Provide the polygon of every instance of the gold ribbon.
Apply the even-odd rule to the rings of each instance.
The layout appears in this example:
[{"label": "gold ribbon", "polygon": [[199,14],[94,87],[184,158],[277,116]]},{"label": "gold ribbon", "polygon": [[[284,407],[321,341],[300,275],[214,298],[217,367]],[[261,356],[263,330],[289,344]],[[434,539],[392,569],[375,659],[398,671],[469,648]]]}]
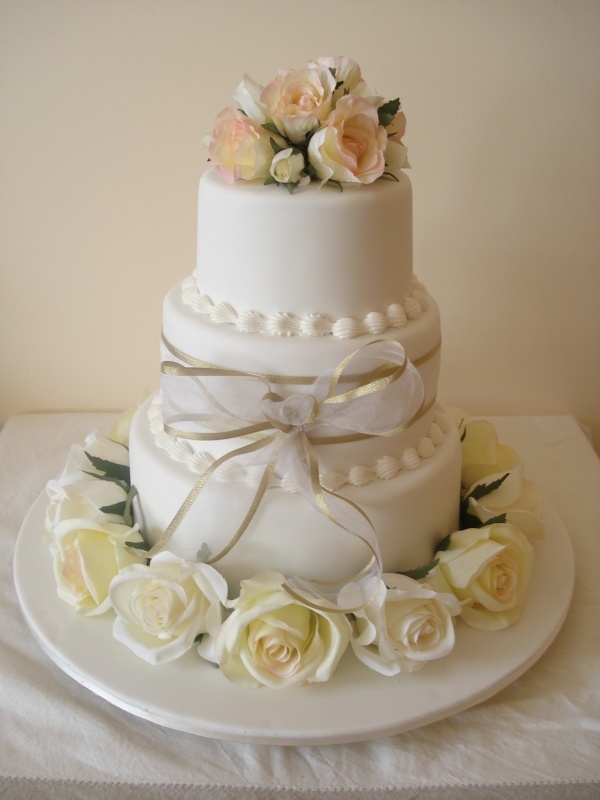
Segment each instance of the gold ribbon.
[{"label": "gold ribbon", "polygon": [[[304,428],[319,422],[320,410],[342,408],[353,401],[368,401],[371,396],[387,391],[402,378],[411,367],[411,375],[406,377],[412,384],[411,393],[417,385],[422,392],[422,385],[414,364],[409,363],[400,344],[387,340],[374,340],[356,350],[339,363],[330,375],[325,396],[321,401],[308,393],[286,399],[294,406],[303,403],[302,416],[290,423],[272,414],[287,401],[269,389],[270,385],[314,385],[325,376],[281,376],[221,368],[192,357],[175,347],[163,336],[163,343],[168,352],[179,361],[165,360],[160,367],[164,375],[173,378],[219,378],[264,383],[267,389],[261,399],[261,409],[264,419],[260,421],[244,420],[233,414],[208,389],[202,381],[194,380],[194,392],[216,413],[208,414],[186,412],[172,416],[164,425],[165,431],[177,438],[199,441],[219,441],[234,438],[250,438],[250,443],[231,451],[216,459],[201,475],[164,532],[149,552],[150,557],[164,549],[216,471],[231,459],[242,458],[270,447],[275,449],[275,457],[267,458],[258,487],[241,523],[225,547],[206,562],[213,565],[232,550],[247,529],[264,497],[282,450],[289,453],[288,436],[292,436],[292,454],[307,466],[310,489],[305,487],[304,493],[318,511],[337,525],[359,537],[367,547],[370,554],[368,562],[360,572],[343,582],[358,580],[366,575],[381,573],[381,563],[377,541],[371,522],[361,508],[347,498],[325,489],[320,484],[316,445],[352,442],[381,435],[392,436],[404,431],[427,412],[435,400],[425,404],[424,399],[407,420],[382,433],[347,433],[330,436],[311,436]],[[365,355],[368,348],[393,349],[396,360],[385,360],[375,368],[357,375],[346,372],[354,360]],[[285,585],[290,594],[323,610],[321,594],[313,586],[326,586],[327,582],[298,582],[305,588],[301,591],[293,587],[293,580]],[[206,429],[201,432],[176,427],[173,422],[199,422]],[[419,365],[433,357],[441,347],[438,342],[431,351],[417,361]],[[319,604],[313,604],[305,598],[306,589],[321,599]],[[339,387],[351,383],[356,385],[345,391],[338,392]],[[272,403],[271,414],[263,408]],[[329,604],[327,610],[343,610],[333,606]],[[294,478],[293,479],[300,492],[304,491]]]}]

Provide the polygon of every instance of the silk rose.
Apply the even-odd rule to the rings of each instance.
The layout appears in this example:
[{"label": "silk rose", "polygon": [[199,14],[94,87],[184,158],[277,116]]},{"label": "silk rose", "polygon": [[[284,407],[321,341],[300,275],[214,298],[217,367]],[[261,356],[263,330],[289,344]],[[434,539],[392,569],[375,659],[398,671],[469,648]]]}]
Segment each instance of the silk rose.
[{"label": "silk rose", "polygon": [[406,576],[395,574],[383,574],[376,594],[371,601],[355,614],[354,633],[350,643],[358,659],[372,669],[384,675],[395,675],[402,672],[412,672],[424,666],[426,662],[443,657],[453,649],[455,640],[453,618],[460,613],[460,604],[452,593],[441,594]]},{"label": "silk rose", "polygon": [[448,548],[437,552],[434,557],[440,561],[427,578],[427,583],[440,591],[452,591],[462,604],[461,616],[471,627],[482,630],[499,630],[514,624],[520,616],[530,579],[533,556],[533,547],[523,533],[515,525],[499,523],[480,528],[462,530],[451,534]]},{"label": "silk rose", "polygon": [[239,598],[231,603],[234,610],[223,624],[214,642],[214,649],[217,662],[228,679],[235,683],[252,687],[265,686],[273,688],[285,688],[309,683],[327,681],[333,673],[349,642],[351,629],[348,619],[341,613],[327,613],[309,608],[291,596],[284,588],[285,577],[278,572],[264,571],[242,582]]},{"label": "silk rose", "polygon": [[54,571],[59,597],[86,615],[103,613],[110,608],[109,589],[111,580],[124,568],[130,565],[145,562],[145,555],[128,546],[128,542],[139,543],[143,541],[136,524],[133,528],[126,525],[97,522],[84,519],[66,519],[57,523],[51,530],[51,550],[54,554]]},{"label": "silk rose", "polygon": [[209,156],[214,166],[229,184],[239,179],[246,180],[269,178],[269,170],[273,156],[272,137],[282,149],[286,146],[284,140],[267,131],[259,124],[234,107],[229,107],[220,112],[215,120],[209,143]]},{"label": "silk rose", "polygon": [[308,148],[309,160],[318,178],[323,181],[332,180],[340,182],[367,184],[373,182],[383,174],[385,167],[385,152],[387,144],[387,135],[385,130],[379,123],[377,111],[371,103],[359,96],[348,95],[341,98],[323,126],[311,137]]},{"label": "silk rose", "polygon": [[124,570],[110,584],[110,599],[117,615],[113,629],[114,637],[127,646],[137,655],[152,664],[165,663],[178,658],[190,649],[200,634],[214,635],[220,626],[227,595],[227,583],[216,570],[203,563],[188,562],[164,550],[153,558],[149,565],[136,565]]}]

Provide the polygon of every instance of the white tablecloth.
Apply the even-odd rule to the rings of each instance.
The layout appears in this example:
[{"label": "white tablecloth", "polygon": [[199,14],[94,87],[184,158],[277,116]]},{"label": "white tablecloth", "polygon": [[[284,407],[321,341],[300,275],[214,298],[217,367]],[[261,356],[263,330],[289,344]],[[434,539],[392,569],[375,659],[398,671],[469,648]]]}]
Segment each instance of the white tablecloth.
[{"label": "white tablecloth", "polygon": [[383,800],[394,798],[465,800],[472,798],[600,798],[600,462],[576,422],[571,417],[520,417],[492,419],[502,441],[517,448],[527,465],[526,472],[547,496],[572,537],[576,561],[576,581],[572,604],[565,624],[554,643],[530,671],[487,702],[427,727],[374,741],[342,745],[294,747],[226,743],[169,730],[119,710],[72,680],[50,661],[34,641],[21,615],[12,580],[12,554],[22,520],[48,479],[60,473],[70,446],[94,429],[106,427],[113,417],[106,414],[44,414],[10,418],[0,434],[0,539],[5,556],[0,562],[0,715],[0,798],[118,798],[236,800],[326,797]]}]

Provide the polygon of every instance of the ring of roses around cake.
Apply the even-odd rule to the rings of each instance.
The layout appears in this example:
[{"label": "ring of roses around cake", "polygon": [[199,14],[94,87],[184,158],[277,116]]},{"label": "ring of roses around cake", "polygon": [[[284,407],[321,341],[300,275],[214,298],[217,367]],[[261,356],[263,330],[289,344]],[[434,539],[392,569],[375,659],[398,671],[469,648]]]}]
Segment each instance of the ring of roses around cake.
[{"label": "ring of roses around cake", "polygon": [[[18,600],[27,623],[39,645],[61,670],[90,690],[122,710],[165,727],[217,739],[279,745],[326,744],[359,741],[398,733],[426,725],[482,702],[519,677],[539,659],[557,635],[567,614],[574,582],[574,560],[569,535],[548,503],[544,513],[546,537],[538,551],[527,604],[519,623],[498,635],[484,634],[463,625],[451,655],[404,679],[390,682],[346,653],[332,682],[304,687],[300,705],[296,692],[254,692],[226,682],[218,672],[199,661],[192,651],[162,669],[145,666],[112,637],[112,621],[107,614],[89,619],[68,608],[57,595],[47,550],[40,537],[48,498],[42,494],[29,511],[17,539],[14,558],[14,577]],[[443,684],[443,694],[432,689]]]},{"label": "ring of roses around cake", "polygon": [[[448,655],[454,644],[452,618],[459,614],[473,627],[494,631],[514,624],[521,615],[530,575],[533,549],[526,537],[497,510],[494,518],[474,519],[470,499],[475,493],[479,499],[501,494],[511,513],[519,504],[519,470],[506,493],[499,491],[512,470],[501,476],[495,475],[501,466],[514,466],[518,454],[499,443],[491,425],[471,421],[460,409],[454,413],[461,432],[463,459],[463,512],[472,527],[453,534],[440,543],[434,562],[413,574],[374,576],[367,572],[342,589],[344,604],[354,609],[348,620],[341,620],[340,607],[335,621],[290,588],[283,574],[262,573],[243,583],[238,600],[228,600],[222,577],[211,566],[188,563],[166,552],[145,564],[148,552],[131,517],[131,501],[135,491],[130,485],[127,446],[132,409],[114,424],[110,438],[92,433],[83,447],[75,444],[62,477],[47,484],[51,501],[46,514],[47,541],[54,556],[54,572],[60,597],[85,615],[99,615],[112,607],[117,615],[113,629],[114,636],[147,661],[156,665],[181,657],[201,638],[197,653],[220,664],[226,677],[243,684],[288,686],[330,679],[349,641],[357,658],[383,675],[414,671],[425,663]],[[251,606],[254,610],[250,618],[256,635],[255,662],[245,658],[246,674],[231,659],[247,630],[237,622]],[[279,623],[272,625],[273,613],[293,604],[296,622],[282,638]],[[121,585],[135,572],[140,587],[131,605],[124,606]],[[315,624],[321,632],[317,638],[319,658],[314,657]],[[260,587],[260,603],[249,588],[253,582]],[[476,469],[479,481],[466,489]],[[301,617],[306,627],[303,635],[297,625]],[[419,585],[425,577],[429,586]]]}]

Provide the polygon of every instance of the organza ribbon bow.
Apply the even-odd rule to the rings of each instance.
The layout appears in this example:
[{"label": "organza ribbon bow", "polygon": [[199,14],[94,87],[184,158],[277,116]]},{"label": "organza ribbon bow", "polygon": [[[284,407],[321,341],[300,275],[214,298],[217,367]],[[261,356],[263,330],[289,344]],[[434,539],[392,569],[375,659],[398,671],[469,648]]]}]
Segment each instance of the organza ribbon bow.
[{"label": "organza ribbon bow", "polygon": [[[202,495],[211,492],[211,476],[232,458],[247,466],[262,466],[261,478],[242,519],[233,519],[231,508],[222,507],[222,529],[232,531],[229,540],[222,550],[209,558],[208,563],[215,563],[227,554],[245,532],[264,497],[275,470],[289,476],[295,488],[316,510],[363,542],[367,553],[364,569],[336,585],[330,583],[326,593],[321,583],[290,577],[285,588],[304,599],[336,609],[337,589],[351,581],[372,585],[371,577],[381,574],[381,562],[377,540],[372,524],[362,509],[350,500],[323,487],[319,479],[318,449],[319,444],[341,444],[375,436],[394,436],[405,430],[424,413],[424,388],[419,372],[407,358],[401,344],[381,338],[360,347],[331,369],[316,377],[271,375],[222,368],[193,358],[176,348],[163,337],[162,387],[164,428],[175,438],[199,441],[222,441],[235,438],[243,443],[214,460],[201,475],[168,527],[149,553],[154,554],[165,547],[194,503],[202,501]],[[286,396],[276,390],[283,386]]]}]

